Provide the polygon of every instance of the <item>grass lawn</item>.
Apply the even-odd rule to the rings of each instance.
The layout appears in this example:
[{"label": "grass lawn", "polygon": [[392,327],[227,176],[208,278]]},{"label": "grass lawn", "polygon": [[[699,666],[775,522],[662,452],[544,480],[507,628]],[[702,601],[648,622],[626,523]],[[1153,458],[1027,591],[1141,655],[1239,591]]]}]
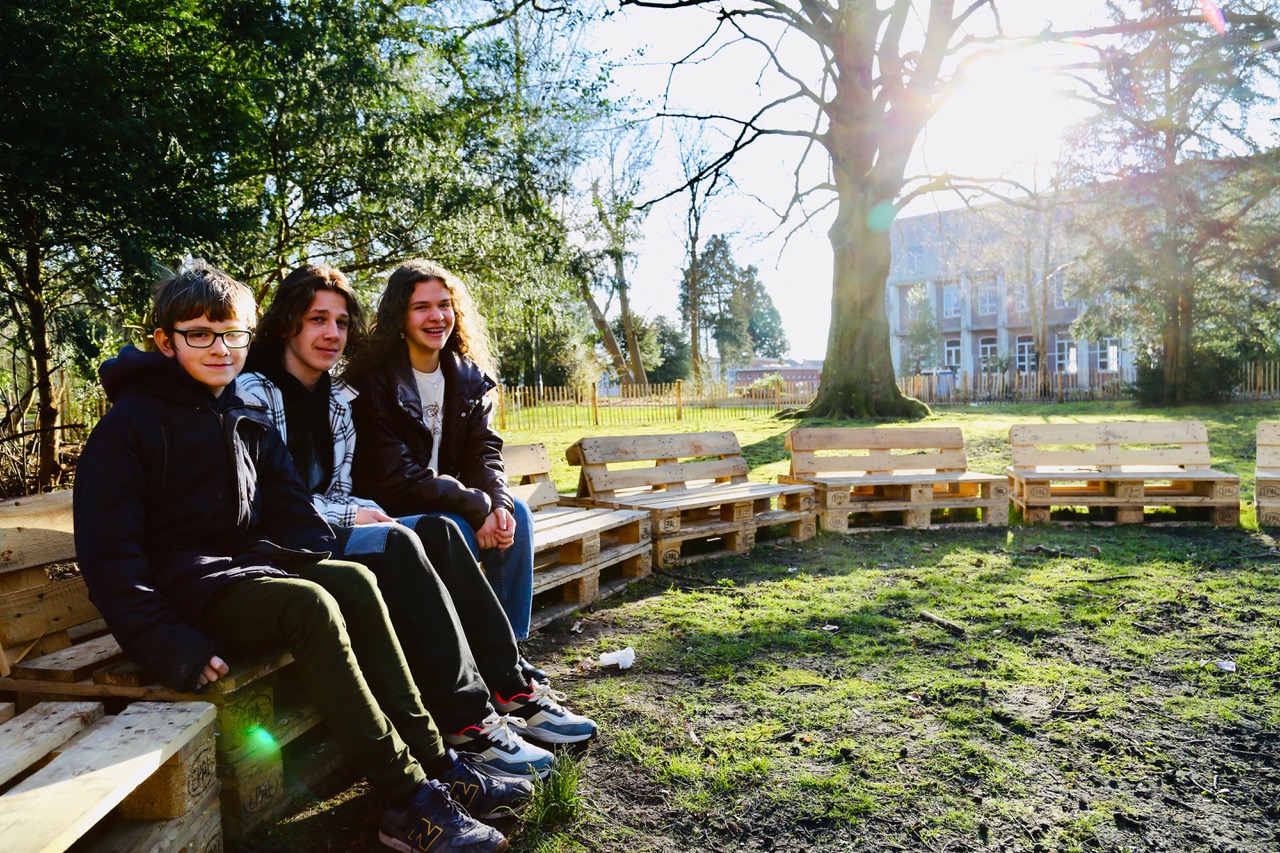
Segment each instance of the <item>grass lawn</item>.
[{"label": "grass lawn", "polygon": [[[551,624],[529,643],[530,655],[550,669],[569,703],[600,721],[602,736],[576,757],[579,786],[561,786],[550,805],[504,825],[516,851],[1027,851],[1276,851],[1280,844],[1280,551],[1249,513],[1242,528],[1026,527],[992,530],[899,530],[757,546],[749,556],[723,558],[658,573],[583,614]],[[1120,403],[941,410],[928,423],[963,427],[973,468],[997,473],[1007,463],[1007,426],[1032,421],[1197,418],[1207,422],[1215,467],[1239,474],[1251,499],[1255,422],[1280,417],[1280,405],[1151,411]],[[287,820],[244,845],[245,850],[379,849],[365,817],[373,802],[364,788],[340,773]],[[737,432],[757,479],[769,479],[787,467],[782,435],[797,422],[760,418],[709,427]],[[601,652],[634,647],[636,666],[626,671],[592,665]],[[558,460],[575,434],[507,435],[510,442],[544,441]],[[966,627],[957,637],[919,617],[926,610]],[[554,473],[563,491],[576,481],[563,462]],[[671,432],[664,424],[627,432]]]}]

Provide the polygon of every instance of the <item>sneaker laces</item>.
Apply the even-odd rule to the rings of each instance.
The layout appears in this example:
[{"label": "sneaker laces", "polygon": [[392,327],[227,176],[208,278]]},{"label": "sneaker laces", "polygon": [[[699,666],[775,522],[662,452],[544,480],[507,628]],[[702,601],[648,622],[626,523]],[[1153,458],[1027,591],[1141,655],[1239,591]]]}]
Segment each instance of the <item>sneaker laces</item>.
[{"label": "sneaker laces", "polygon": [[560,703],[567,699],[567,694],[554,690],[550,687],[549,682],[542,682],[535,680],[531,684],[532,701],[548,709],[560,714],[564,714],[564,708]]},{"label": "sneaker laces", "polygon": [[484,734],[506,747],[517,748],[523,745],[523,740],[518,733],[511,730],[511,726],[518,728],[526,728],[528,724],[524,719],[508,715],[501,715],[496,712],[492,712],[482,720],[480,726]]}]

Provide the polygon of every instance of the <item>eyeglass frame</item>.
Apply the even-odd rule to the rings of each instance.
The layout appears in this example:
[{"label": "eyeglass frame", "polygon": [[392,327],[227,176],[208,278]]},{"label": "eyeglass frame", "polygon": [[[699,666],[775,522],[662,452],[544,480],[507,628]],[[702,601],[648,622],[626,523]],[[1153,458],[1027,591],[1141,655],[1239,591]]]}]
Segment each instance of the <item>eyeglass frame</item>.
[{"label": "eyeglass frame", "polygon": [[[210,349],[220,338],[227,349],[244,349],[249,347],[255,334],[253,330],[241,329],[232,329],[218,332],[208,329],[191,329],[187,330],[174,328],[171,333],[182,335],[187,346],[196,349]],[[192,344],[188,336],[193,333],[202,334],[209,334],[214,336],[207,345]],[[241,334],[248,335],[242,345],[234,345],[224,337],[230,334]]]}]

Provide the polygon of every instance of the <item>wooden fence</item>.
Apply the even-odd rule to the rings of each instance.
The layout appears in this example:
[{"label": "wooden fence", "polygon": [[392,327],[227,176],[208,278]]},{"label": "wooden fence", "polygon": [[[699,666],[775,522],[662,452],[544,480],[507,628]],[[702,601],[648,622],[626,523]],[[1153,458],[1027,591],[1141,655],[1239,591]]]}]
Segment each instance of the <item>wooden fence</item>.
[{"label": "wooden fence", "polygon": [[[701,389],[689,382],[621,387],[614,396],[602,394],[595,388],[508,386],[500,389],[495,408],[500,429],[515,430],[568,427],[624,427],[644,423],[692,422],[727,415],[772,413],[787,408],[807,406],[817,393],[818,381],[779,382],[749,389],[735,389],[724,383],[704,383]],[[1113,401],[1131,399],[1134,376],[1132,369],[1116,373],[1050,373],[1044,382],[1035,374],[1020,373],[936,374],[901,376],[896,380],[903,393],[932,405],[995,405],[1017,402]],[[1243,366],[1231,380],[1236,398],[1243,400],[1280,400],[1280,362],[1259,362]]]}]

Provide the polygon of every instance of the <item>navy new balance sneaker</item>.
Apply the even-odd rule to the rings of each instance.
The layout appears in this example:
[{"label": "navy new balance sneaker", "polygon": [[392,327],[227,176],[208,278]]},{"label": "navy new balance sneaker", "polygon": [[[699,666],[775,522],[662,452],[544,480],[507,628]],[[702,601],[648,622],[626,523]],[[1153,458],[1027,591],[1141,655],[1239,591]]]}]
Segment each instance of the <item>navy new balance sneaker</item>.
[{"label": "navy new balance sneaker", "polygon": [[516,813],[533,792],[533,788],[529,781],[522,778],[496,773],[485,764],[479,755],[468,753],[459,754],[449,749],[449,755],[453,760],[453,767],[436,778],[447,786],[452,799],[474,816],[484,820]]},{"label": "navy new balance sneaker", "polygon": [[382,844],[401,853],[502,853],[508,850],[508,843],[504,836],[496,830],[474,819],[451,798],[444,784],[435,780],[427,780],[414,794],[409,804],[402,811],[384,807],[379,820],[378,837]]}]

